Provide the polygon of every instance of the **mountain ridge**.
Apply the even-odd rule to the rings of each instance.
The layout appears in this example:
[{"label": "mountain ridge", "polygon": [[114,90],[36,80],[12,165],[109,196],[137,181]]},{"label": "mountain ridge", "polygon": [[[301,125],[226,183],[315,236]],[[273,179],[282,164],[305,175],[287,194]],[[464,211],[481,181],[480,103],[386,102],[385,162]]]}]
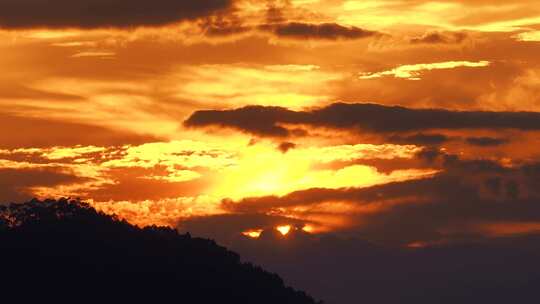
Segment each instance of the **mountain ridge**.
[{"label": "mountain ridge", "polygon": [[28,294],[24,296],[41,295],[40,300],[65,300],[83,296],[99,299],[111,298],[137,302],[145,298],[164,301],[176,299],[181,303],[271,303],[311,304],[319,303],[305,293],[286,286],[280,277],[252,264],[241,262],[239,255],[207,239],[194,238],[189,234],[180,234],[174,229],[156,226],[141,228],[132,225],[123,220],[97,211],[89,205],[77,200],[60,199],[43,201],[35,200],[26,203],[0,206],[0,258],[3,262],[1,285],[8,289],[27,285],[31,282],[39,282],[31,287],[41,292]]}]

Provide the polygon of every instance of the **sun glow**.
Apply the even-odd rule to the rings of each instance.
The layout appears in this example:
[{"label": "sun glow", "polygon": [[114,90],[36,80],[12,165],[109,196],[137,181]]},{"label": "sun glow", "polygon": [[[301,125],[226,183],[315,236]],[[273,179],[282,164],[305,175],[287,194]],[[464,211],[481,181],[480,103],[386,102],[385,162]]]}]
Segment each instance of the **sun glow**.
[{"label": "sun glow", "polygon": [[292,227],[290,225],[286,225],[284,226],[280,226],[276,227],[276,231],[277,229],[281,234],[285,236],[286,235],[291,231]]},{"label": "sun glow", "polygon": [[[221,201],[228,199],[238,202],[245,198],[270,195],[283,196],[295,191],[317,188],[337,189],[348,187],[368,186],[388,182],[417,178],[430,172],[423,170],[410,171],[399,170],[389,174],[379,172],[373,166],[356,164],[364,159],[379,159],[410,158],[420,150],[415,146],[381,145],[359,144],[355,145],[319,146],[298,142],[297,146],[284,153],[275,142],[265,141],[250,143],[249,138],[245,137],[224,142],[192,140],[183,140],[111,147],[87,146],[83,145],[46,148],[10,149],[0,150],[3,157],[14,160],[0,160],[0,168],[17,169],[47,169],[38,160],[56,162],[61,170],[92,179],[66,185],[32,187],[32,192],[35,197],[62,196],[79,196],[82,190],[89,194],[82,197],[94,202],[99,210],[115,214],[137,225],[174,225],[180,217],[213,215],[225,212]],[[127,196],[111,200],[99,195],[102,190],[120,183],[135,184]],[[171,198],[155,199],[139,199],[140,195],[154,191],[156,185],[170,194]],[[321,232],[322,226],[316,225],[303,230],[314,233]],[[197,186],[198,192],[187,190],[181,186],[189,183]],[[35,159],[39,162],[18,161],[21,156],[29,160]],[[334,168],[333,162],[343,163]],[[91,193],[99,193],[94,198]]]},{"label": "sun glow", "polygon": [[413,146],[404,148],[403,146],[384,147],[372,145],[340,146],[335,146],[331,148],[299,148],[283,153],[276,148],[274,143],[263,142],[240,149],[236,165],[226,167],[220,172],[221,176],[218,182],[211,187],[212,196],[237,200],[248,197],[271,195],[285,195],[294,191],[318,187],[333,188],[368,186],[391,181],[413,178],[426,173],[422,171],[396,171],[390,174],[379,173],[376,168],[364,165],[351,165],[336,169],[317,169],[317,165],[337,161],[345,161],[376,158],[412,157],[417,148]]},{"label": "sun glow", "polygon": [[243,232],[241,233],[245,236],[252,238],[259,238],[261,234],[263,231],[262,229],[259,229],[255,230],[251,230]]},{"label": "sun glow", "polygon": [[312,226],[310,225],[306,225],[301,229],[305,232],[309,233],[313,233],[315,230],[316,229]]}]

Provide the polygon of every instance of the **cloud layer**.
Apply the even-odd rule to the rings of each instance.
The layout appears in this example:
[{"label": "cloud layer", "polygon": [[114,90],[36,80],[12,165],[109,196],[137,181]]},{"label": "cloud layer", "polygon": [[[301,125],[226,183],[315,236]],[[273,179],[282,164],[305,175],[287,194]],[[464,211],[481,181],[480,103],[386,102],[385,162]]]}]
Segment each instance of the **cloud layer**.
[{"label": "cloud layer", "polygon": [[231,6],[232,0],[201,0],[197,1],[181,0],[159,0],[155,1],[139,0],[134,1],[118,0],[83,0],[79,1],[59,0],[48,1],[36,0],[5,0],[0,3],[0,27],[12,29],[41,27],[54,28],[74,27],[81,28],[126,27],[161,25],[208,16],[219,10],[225,9]]},{"label": "cloud layer", "polygon": [[260,26],[260,29],[274,33],[276,36],[280,37],[296,39],[312,39],[335,40],[341,39],[345,40],[352,39],[358,39],[373,36],[377,34],[376,32],[365,30],[354,26],[350,27],[345,26],[335,23],[328,23],[314,24],[310,23],[290,22],[292,23],[274,24],[264,25]]},{"label": "cloud layer", "polygon": [[217,110],[197,111],[183,123],[188,127],[199,127],[218,126],[232,128],[249,133],[261,136],[284,137],[303,134],[302,131],[283,125],[294,126],[308,125],[316,127],[351,130],[352,131],[382,133],[419,131],[437,129],[501,129],[540,130],[540,113],[534,112],[498,112],[476,111],[455,111],[439,109],[414,109],[395,106],[396,107],[374,104],[354,104],[336,103],[325,107],[303,111],[294,111],[279,107],[249,106],[232,110]]}]

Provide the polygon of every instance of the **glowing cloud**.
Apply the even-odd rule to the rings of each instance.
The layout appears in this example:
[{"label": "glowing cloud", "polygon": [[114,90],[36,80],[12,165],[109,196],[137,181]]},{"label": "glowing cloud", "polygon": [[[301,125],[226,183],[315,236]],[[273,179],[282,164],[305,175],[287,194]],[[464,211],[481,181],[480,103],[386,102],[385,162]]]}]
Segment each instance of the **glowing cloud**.
[{"label": "glowing cloud", "polygon": [[83,52],[80,52],[75,54],[70,57],[75,58],[79,58],[92,57],[96,57],[104,59],[111,59],[115,57],[116,53],[114,52],[94,51],[87,51]]},{"label": "glowing cloud", "polygon": [[242,234],[248,237],[253,238],[259,238],[261,234],[264,231],[261,229],[257,229],[259,230],[251,230],[243,232]]},{"label": "glowing cloud", "polygon": [[292,227],[289,225],[285,225],[287,226],[280,226],[276,227],[276,231],[277,229],[281,234],[285,236],[286,235],[291,231]]},{"label": "glowing cloud", "polygon": [[540,42],[540,31],[527,31],[529,32],[525,32],[515,35],[517,36],[513,36],[519,41],[532,42]]},{"label": "glowing cloud", "polygon": [[300,108],[304,106],[310,106],[330,98],[327,89],[329,83],[342,77],[339,73],[323,70],[315,65],[268,65],[264,66],[248,65],[201,65],[182,68],[177,75],[173,77],[180,85],[175,89],[177,98],[190,98],[197,97],[197,99],[220,103],[226,100],[231,104],[240,105],[254,104],[267,105],[281,105],[294,108]]},{"label": "glowing cloud", "polygon": [[439,70],[444,69],[452,69],[462,67],[470,67],[474,68],[479,67],[486,67],[490,65],[490,61],[469,62],[471,61],[449,61],[447,62],[429,63],[425,64],[403,65],[393,69],[385,71],[372,73],[361,73],[359,77],[361,79],[369,79],[380,78],[384,76],[392,76],[396,78],[401,78],[409,80],[420,80],[423,71]]},{"label": "glowing cloud", "polygon": [[[0,168],[19,170],[46,170],[63,173],[78,179],[69,184],[49,185],[34,185],[23,190],[30,195],[44,198],[52,196],[69,196],[87,198],[100,210],[110,213],[114,213],[139,225],[161,224],[172,225],[181,217],[202,216],[227,212],[220,204],[223,199],[239,200],[245,197],[276,194],[284,195],[290,192],[315,187],[335,188],[373,185],[387,182],[405,180],[428,174],[430,170],[397,170],[389,174],[378,172],[374,167],[358,164],[362,159],[371,160],[375,159],[412,158],[422,149],[415,146],[385,145],[374,145],[298,146],[284,154],[273,142],[262,141],[251,145],[248,138],[236,141],[198,141],[188,140],[151,143],[131,146],[107,147],[85,146],[0,150]],[[331,162],[344,162],[338,168],[331,168]],[[159,193],[160,189],[171,189],[166,193]],[[196,182],[198,189],[191,189]],[[125,190],[110,190],[116,188]]]}]

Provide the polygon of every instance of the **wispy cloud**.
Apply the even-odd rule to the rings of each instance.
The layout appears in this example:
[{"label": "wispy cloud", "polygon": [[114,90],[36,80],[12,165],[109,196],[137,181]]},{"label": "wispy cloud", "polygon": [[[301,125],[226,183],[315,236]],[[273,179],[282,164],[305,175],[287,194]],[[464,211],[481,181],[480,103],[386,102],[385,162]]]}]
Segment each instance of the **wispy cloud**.
[{"label": "wispy cloud", "polygon": [[526,31],[528,32],[523,32],[514,36],[518,41],[535,42],[540,42],[540,31]]},{"label": "wispy cloud", "polygon": [[490,61],[480,61],[476,62],[466,61],[446,61],[448,62],[427,63],[407,65],[403,65],[390,70],[383,71],[379,72],[369,73],[371,72],[364,73],[360,73],[360,79],[370,79],[379,78],[385,76],[392,76],[396,78],[401,78],[409,80],[420,80],[421,78],[422,72],[426,71],[448,69],[452,69],[460,67],[470,67],[474,68],[481,67],[486,67],[490,65]]},{"label": "wispy cloud", "polygon": [[75,54],[70,57],[75,58],[79,58],[92,57],[96,57],[106,59],[111,59],[115,57],[117,53],[113,52],[99,51],[83,51],[85,52],[80,52]]}]

